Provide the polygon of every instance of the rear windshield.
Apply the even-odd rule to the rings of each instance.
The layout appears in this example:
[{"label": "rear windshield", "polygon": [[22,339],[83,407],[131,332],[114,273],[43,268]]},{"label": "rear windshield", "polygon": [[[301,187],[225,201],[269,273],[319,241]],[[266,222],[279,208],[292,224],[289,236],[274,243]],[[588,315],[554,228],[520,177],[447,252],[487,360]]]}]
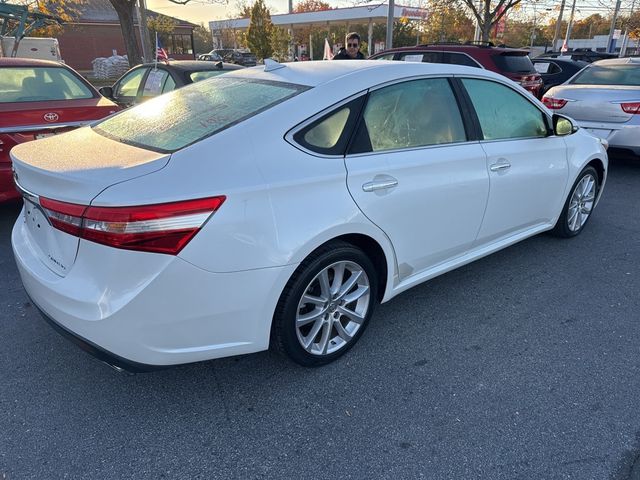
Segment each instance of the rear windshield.
[{"label": "rear windshield", "polygon": [[47,101],[94,98],[94,94],[84,83],[71,72],[65,68],[59,67],[4,67],[0,76],[0,103]]},{"label": "rear windshield", "polygon": [[214,134],[274,106],[279,103],[304,91],[310,87],[285,83],[220,76],[196,83],[155,98],[102,121],[93,127],[96,132],[121,142],[161,152],[173,152]]},{"label": "rear windshield", "polygon": [[517,73],[537,73],[530,59],[527,55],[510,55],[494,55],[492,57],[496,65],[502,72]]},{"label": "rear windshield", "polygon": [[633,86],[640,86],[640,66],[634,65],[615,65],[603,66],[591,65],[584,69],[570,82],[571,84],[594,85],[610,85]]}]

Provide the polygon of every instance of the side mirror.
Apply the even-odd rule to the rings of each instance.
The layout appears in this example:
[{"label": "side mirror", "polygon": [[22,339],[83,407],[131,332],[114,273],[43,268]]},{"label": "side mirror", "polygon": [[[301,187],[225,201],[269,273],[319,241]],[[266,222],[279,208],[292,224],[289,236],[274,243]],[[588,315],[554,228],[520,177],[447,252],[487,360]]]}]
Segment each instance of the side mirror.
[{"label": "side mirror", "polygon": [[109,86],[104,86],[99,89],[99,93],[103,96],[107,98],[112,99],[113,97],[113,88]]},{"label": "side mirror", "polygon": [[553,114],[553,126],[554,134],[558,136],[564,136],[569,135],[577,131],[578,127],[574,125],[570,119],[566,117],[557,114]]}]

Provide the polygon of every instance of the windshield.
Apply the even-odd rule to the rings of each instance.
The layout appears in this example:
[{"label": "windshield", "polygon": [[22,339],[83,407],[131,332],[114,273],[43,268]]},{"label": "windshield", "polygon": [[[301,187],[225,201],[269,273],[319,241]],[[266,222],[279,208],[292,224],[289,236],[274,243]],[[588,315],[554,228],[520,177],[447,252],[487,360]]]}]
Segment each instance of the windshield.
[{"label": "windshield", "polygon": [[240,122],[304,91],[310,87],[285,83],[219,76],[190,85],[153,99],[109,118],[92,127],[98,133],[121,142],[161,152],[173,152]]},{"label": "windshield", "polygon": [[537,73],[530,59],[527,55],[494,55],[492,57],[496,65],[501,71],[513,73]]},{"label": "windshield", "polygon": [[605,66],[595,65],[591,65],[583,70],[569,83],[580,85],[610,85],[633,86],[640,86],[640,66],[636,65],[611,65]]},{"label": "windshield", "polygon": [[59,67],[7,67],[2,69],[0,77],[0,103],[43,101],[47,101],[94,98],[94,94],[86,85],[71,72],[65,68]]}]

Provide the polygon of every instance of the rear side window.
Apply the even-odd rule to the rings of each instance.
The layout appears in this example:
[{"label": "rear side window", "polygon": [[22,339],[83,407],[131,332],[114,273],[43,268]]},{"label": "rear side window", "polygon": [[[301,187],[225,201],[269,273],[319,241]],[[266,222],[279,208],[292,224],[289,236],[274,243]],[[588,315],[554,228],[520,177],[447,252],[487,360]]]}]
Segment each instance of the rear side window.
[{"label": "rear side window", "polygon": [[478,63],[467,55],[466,54],[450,52],[443,52],[443,63],[459,65],[474,67],[478,68],[482,68]]},{"label": "rear side window", "polygon": [[545,137],[548,132],[543,113],[523,96],[506,86],[495,82],[472,79],[461,79],[475,108],[482,131],[485,140]]},{"label": "rear side window", "polygon": [[351,152],[360,153],[400,149],[466,141],[466,135],[461,115],[449,83],[446,79],[423,79],[405,82],[385,87],[370,93]]},{"label": "rear side window", "polygon": [[93,98],[94,94],[86,85],[71,72],[65,68],[57,67],[9,67],[3,68],[0,77],[0,103],[46,101]]},{"label": "rear side window", "polygon": [[554,74],[559,73],[562,71],[554,62],[548,62],[541,61],[533,63],[537,72],[541,74]]},{"label": "rear side window", "polygon": [[607,66],[591,65],[580,72],[571,82],[572,84],[595,85],[610,85],[633,86],[640,86],[640,66],[632,65],[613,65]]},{"label": "rear side window", "polygon": [[343,155],[365,98],[364,95],[356,99],[333,110],[299,131],[293,136],[294,140],[302,146],[316,153],[328,155]]},{"label": "rear side window", "polygon": [[502,54],[504,55],[493,55],[492,58],[497,67],[503,72],[516,73],[537,73],[529,57],[526,55]]},{"label": "rear side window", "polygon": [[442,63],[442,53],[435,51],[428,51],[424,52],[404,52],[399,55],[399,60],[410,62]]},{"label": "rear side window", "polygon": [[96,132],[121,142],[161,152],[173,152],[240,122],[308,89],[309,87],[285,83],[221,76],[196,83],[155,98],[102,121],[93,127]]}]

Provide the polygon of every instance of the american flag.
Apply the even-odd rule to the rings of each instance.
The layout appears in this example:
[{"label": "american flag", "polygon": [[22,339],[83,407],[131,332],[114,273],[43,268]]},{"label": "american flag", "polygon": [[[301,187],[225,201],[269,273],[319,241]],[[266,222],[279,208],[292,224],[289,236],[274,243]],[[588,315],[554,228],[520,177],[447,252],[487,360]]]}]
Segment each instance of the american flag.
[{"label": "american flag", "polygon": [[161,42],[158,36],[157,31],[156,33],[156,61],[161,60],[168,60],[168,55],[166,51],[162,46]]}]

